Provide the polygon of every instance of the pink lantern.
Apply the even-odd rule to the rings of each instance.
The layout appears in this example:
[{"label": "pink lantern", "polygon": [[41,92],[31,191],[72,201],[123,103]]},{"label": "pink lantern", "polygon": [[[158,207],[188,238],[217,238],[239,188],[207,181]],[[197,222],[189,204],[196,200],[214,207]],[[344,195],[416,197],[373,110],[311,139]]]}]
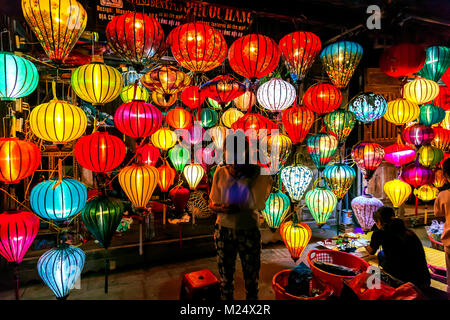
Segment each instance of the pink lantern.
[{"label": "pink lantern", "polygon": [[385,155],[384,159],[388,162],[395,165],[396,167],[400,167],[414,161],[415,157],[416,157],[416,153],[414,149],[408,146],[403,144],[396,143],[389,146],[384,149]]},{"label": "pink lantern", "polygon": [[362,229],[366,232],[370,230],[373,226],[375,222],[373,219],[373,213],[379,208],[383,206],[383,203],[378,199],[369,194],[363,194],[362,196],[358,196],[351,201],[351,206],[360,225]]}]

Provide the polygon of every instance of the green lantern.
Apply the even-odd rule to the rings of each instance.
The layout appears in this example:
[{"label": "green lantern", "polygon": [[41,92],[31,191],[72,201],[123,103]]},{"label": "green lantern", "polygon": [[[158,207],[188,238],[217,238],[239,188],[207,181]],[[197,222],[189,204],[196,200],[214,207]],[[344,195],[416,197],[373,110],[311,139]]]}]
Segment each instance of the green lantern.
[{"label": "green lantern", "polygon": [[307,150],[311,157],[318,170],[323,170],[328,162],[331,160],[338,146],[338,139],[334,135],[326,133],[318,133],[307,138],[306,145],[307,143]]},{"label": "green lantern", "polygon": [[339,200],[343,198],[350,188],[355,178],[356,174],[355,170],[351,167],[345,164],[341,163],[337,163],[335,164],[326,166],[323,172],[324,177],[327,183],[331,190],[336,196]]},{"label": "green lantern", "polygon": [[325,115],[324,120],[327,130],[335,134],[338,138],[339,144],[343,144],[346,140],[348,136],[351,132],[356,122],[356,118],[355,113],[345,110],[336,110]]},{"label": "green lantern", "polygon": [[7,101],[12,101],[29,95],[35,90],[38,84],[39,77],[38,72],[34,64],[28,60],[8,52],[0,52],[0,100]]},{"label": "green lantern", "polygon": [[418,73],[421,76],[427,79],[432,80],[436,82],[439,81],[442,76],[450,65],[450,48],[442,46],[431,46],[426,51],[426,61],[423,67]]},{"label": "green lantern", "polygon": [[286,217],[289,211],[290,203],[289,197],[285,194],[279,191],[277,192],[271,193],[266,201],[265,207],[262,211],[262,216],[263,214],[264,219],[271,230],[274,231],[279,228],[281,224]]},{"label": "green lantern", "polygon": [[[208,97],[207,99],[206,99],[208,103],[213,109],[218,110],[222,110],[222,108],[220,104],[216,101]],[[231,102],[232,101],[228,102],[225,106],[226,108]]]},{"label": "green lantern", "polygon": [[427,104],[420,107],[419,123],[429,126],[440,122],[444,120],[446,114],[444,109],[440,107],[436,106],[432,104]]},{"label": "green lantern", "polygon": [[169,150],[168,154],[171,162],[173,166],[177,172],[182,172],[185,166],[190,158],[190,155],[189,150],[179,145],[176,145],[176,146]]},{"label": "green lantern", "polygon": [[216,111],[212,109],[208,108],[203,108],[202,110],[201,108],[200,116],[201,126],[205,128],[213,127],[217,123],[218,119],[218,115]]},{"label": "green lantern", "polygon": [[305,197],[305,201],[310,211],[318,226],[321,227],[325,224],[328,219],[333,211],[336,209],[337,199],[334,193],[324,187],[316,187],[306,193]]},{"label": "green lantern", "polygon": [[429,167],[433,167],[444,159],[444,153],[441,149],[434,147],[430,145],[425,145],[420,148],[418,152],[419,154],[419,162],[424,166]]}]

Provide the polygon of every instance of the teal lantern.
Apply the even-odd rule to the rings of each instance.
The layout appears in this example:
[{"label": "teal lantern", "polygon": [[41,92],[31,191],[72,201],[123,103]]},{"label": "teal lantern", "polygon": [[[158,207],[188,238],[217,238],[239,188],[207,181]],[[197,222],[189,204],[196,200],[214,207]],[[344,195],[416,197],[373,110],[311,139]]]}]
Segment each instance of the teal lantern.
[{"label": "teal lantern", "polygon": [[345,110],[336,110],[329,113],[324,116],[324,122],[326,126],[327,130],[335,134],[338,139],[339,144],[343,144],[354,127],[356,122],[356,118],[355,113]]},{"label": "teal lantern", "polygon": [[349,104],[349,111],[355,113],[357,119],[365,124],[373,122],[380,118],[386,113],[387,109],[387,103],[384,97],[380,95],[372,93],[363,93],[353,98]]},{"label": "teal lantern", "polygon": [[35,90],[38,84],[39,77],[38,72],[34,64],[28,60],[8,52],[0,52],[0,100],[7,101],[11,101],[28,96],[30,94]]},{"label": "teal lantern", "polygon": [[305,201],[310,212],[319,227],[322,227],[326,222],[336,207],[337,202],[337,198],[333,192],[324,187],[316,187],[309,191],[305,195]]},{"label": "teal lantern", "polygon": [[279,227],[286,217],[289,211],[290,201],[289,197],[285,194],[281,192],[277,191],[270,194],[266,202],[265,208],[262,210],[262,214],[267,224],[272,231],[274,231]]},{"label": "teal lantern", "polygon": [[200,116],[201,126],[205,128],[213,127],[217,123],[218,119],[218,115],[216,111],[212,109],[208,108],[203,108],[202,110],[201,108]]},{"label": "teal lantern", "polygon": [[450,65],[450,48],[442,46],[431,46],[426,51],[426,61],[423,67],[418,73],[421,76],[427,79],[432,80],[436,82],[440,80],[442,76]]},{"label": "teal lantern", "polygon": [[436,106],[432,104],[427,104],[420,107],[419,122],[419,123],[423,124],[427,126],[430,126],[434,124],[439,123],[444,120],[446,114],[444,109],[440,107]]},{"label": "teal lantern", "polygon": [[170,149],[168,153],[170,161],[177,172],[182,172],[185,166],[190,159],[190,151],[185,148],[179,145],[176,145],[176,146]]},{"label": "teal lantern", "polygon": [[338,146],[338,139],[334,135],[327,133],[318,133],[307,138],[306,145],[307,143],[307,150],[311,157],[318,170],[323,170],[328,162],[331,160]]},{"label": "teal lantern", "polygon": [[345,164],[341,163],[335,163],[337,164],[327,165],[324,170],[323,173],[324,178],[332,192],[335,194],[338,199],[342,199],[350,188],[355,178],[356,174],[355,170],[351,167]]}]

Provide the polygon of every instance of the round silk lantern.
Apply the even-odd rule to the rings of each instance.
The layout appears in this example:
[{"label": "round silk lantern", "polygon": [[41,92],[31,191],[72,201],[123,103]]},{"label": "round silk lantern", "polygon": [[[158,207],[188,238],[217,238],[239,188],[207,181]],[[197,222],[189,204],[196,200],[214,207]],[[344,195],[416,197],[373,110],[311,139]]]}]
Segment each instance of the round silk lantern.
[{"label": "round silk lantern", "polygon": [[138,148],[137,147],[136,153],[140,158],[140,163],[151,166],[155,166],[161,155],[161,153],[159,149],[151,144],[145,144],[145,145]]},{"label": "round silk lantern", "polygon": [[224,126],[219,125],[211,128],[207,130],[204,137],[207,139],[210,138],[213,142],[216,148],[219,149],[223,149],[223,148],[227,134],[228,136],[229,129]]},{"label": "round silk lantern", "polygon": [[332,83],[337,87],[341,89],[345,88],[348,84],[363,55],[363,47],[357,43],[348,41],[340,41],[329,45],[323,49],[320,55],[321,60]]},{"label": "round silk lantern", "polygon": [[425,78],[436,82],[440,80],[445,71],[447,70],[450,65],[450,48],[443,46],[433,46],[426,49],[426,61],[422,69],[417,73],[421,76]]},{"label": "round silk lantern", "polygon": [[307,138],[306,142],[307,146],[307,150],[316,166],[320,171],[324,169],[326,165],[332,158],[338,146],[338,139],[333,135],[326,133],[318,133]]},{"label": "round silk lantern", "polygon": [[83,183],[70,178],[63,178],[60,182],[56,180],[47,180],[36,185],[32,190],[30,196],[30,204],[33,211],[35,213],[42,218],[59,221],[63,221],[72,217],[80,212],[85,206],[87,198],[87,190]]},{"label": "round silk lantern", "polygon": [[225,105],[241,95],[245,93],[245,86],[241,83],[232,77],[228,75],[220,75],[216,77],[205,83],[201,86],[201,90],[202,94],[209,98],[214,100],[219,103],[223,109]]},{"label": "round silk lantern", "polygon": [[194,124],[188,130],[188,135],[189,133],[188,140],[187,138],[189,144],[195,145],[201,143],[203,140],[203,136],[204,138],[205,131],[201,126]]},{"label": "round silk lantern", "polygon": [[202,22],[193,22],[179,25],[171,31],[168,37],[167,41],[170,45],[173,56],[182,67],[194,72],[205,72],[213,69],[221,65],[227,54],[227,45],[223,35],[212,27]]},{"label": "round silk lantern", "polygon": [[437,128],[433,128],[434,134],[434,138],[431,143],[434,147],[436,147],[440,149],[444,152],[446,153],[450,152],[450,130],[445,129],[440,127],[435,127]]},{"label": "round silk lantern", "polygon": [[420,78],[418,78],[404,85],[403,90],[403,97],[407,100],[414,103],[419,104],[423,104],[433,100],[438,96],[439,92],[439,87],[437,83],[431,80]]},{"label": "round silk lantern", "polygon": [[142,85],[152,91],[155,91],[159,93],[164,95],[166,101],[170,100],[170,96],[183,90],[189,86],[191,82],[191,78],[185,73],[179,70],[175,67],[170,65],[159,65],[154,68],[142,76],[140,80]]},{"label": "round silk lantern", "polygon": [[369,194],[364,194],[364,195],[356,197],[351,201],[351,206],[356,218],[362,229],[366,232],[370,231],[375,223],[373,219],[373,213],[377,211],[381,207],[383,206],[383,202]]},{"label": "round silk lantern", "polygon": [[399,179],[395,179],[385,183],[384,187],[384,191],[392,203],[395,209],[399,207],[407,200],[410,195],[412,191],[412,190],[411,186],[407,183]]},{"label": "round silk lantern", "polygon": [[319,115],[325,114],[333,111],[337,109],[340,105],[342,101],[342,93],[334,85],[328,84],[316,84],[307,89],[303,97],[303,102],[306,107],[315,112]]},{"label": "round silk lantern", "polygon": [[33,63],[28,60],[8,52],[0,52],[0,101],[11,101],[28,96],[30,94],[36,89],[39,79],[39,75],[37,69]]},{"label": "round silk lantern", "polygon": [[413,161],[416,157],[416,153],[414,149],[406,145],[397,143],[396,144],[390,145],[384,149],[385,153],[384,159],[388,162],[395,165],[396,167],[400,167],[409,163]]},{"label": "round silk lantern", "polygon": [[39,220],[36,215],[30,212],[18,210],[8,210],[0,214],[0,253],[8,262],[17,264],[21,263],[25,254],[33,242],[38,232],[40,224]]},{"label": "round silk lantern", "polygon": [[296,96],[296,91],[295,87],[288,82],[283,80],[279,78],[272,78],[272,79],[260,85],[257,91],[257,99],[260,105],[264,108],[273,112],[279,112],[287,108],[293,104],[295,100]]},{"label": "round silk lantern", "polygon": [[254,106],[257,100],[256,95],[251,91],[246,91],[244,94],[232,100],[237,108],[243,111],[247,111],[249,109],[253,106]]},{"label": "round silk lantern", "polygon": [[270,130],[277,129],[277,125],[276,124],[260,114],[247,112],[245,115],[232,124],[231,129],[236,130],[241,130],[245,131],[250,130],[254,130],[258,135],[260,130],[266,130],[270,133]]},{"label": "round silk lantern", "polygon": [[335,164],[326,166],[324,172],[323,170],[323,175],[327,184],[332,192],[336,195],[337,199],[342,199],[351,187],[356,175],[355,170],[351,167],[345,164],[341,163],[337,163]]},{"label": "round silk lantern", "polygon": [[145,209],[159,180],[159,172],[155,167],[142,164],[134,164],[124,168],[119,172],[118,177],[119,182],[122,188],[136,209]]},{"label": "round silk lantern", "polygon": [[83,32],[87,23],[87,13],[81,4],[74,0],[56,0],[42,1],[22,0],[22,9],[25,19],[49,58],[59,64],[65,60]]},{"label": "round silk lantern", "polygon": [[167,112],[166,119],[167,123],[172,127],[176,129],[184,129],[190,126],[192,121],[192,117],[189,111],[186,110],[180,107],[176,107]]},{"label": "round silk lantern", "polygon": [[[206,100],[209,106],[215,110],[221,110],[223,109],[221,105],[216,101],[208,97]],[[231,101],[227,103],[226,103],[224,107],[224,108],[228,106],[231,102]]]},{"label": "round silk lantern", "polygon": [[153,91],[152,94],[152,102],[161,107],[167,108],[171,106],[176,102],[178,97],[176,93],[175,93],[171,95],[165,95],[155,91]]},{"label": "round silk lantern", "polygon": [[438,188],[442,188],[445,184],[447,181],[445,177],[442,169],[436,169],[434,172],[434,174],[433,185]]},{"label": "round silk lantern", "polygon": [[221,118],[222,122],[226,127],[231,128],[232,125],[238,120],[244,116],[244,113],[235,108],[229,108],[223,113]]},{"label": "round silk lantern", "polygon": [[280,227],[281,224],[284,220],[289,212],[290,205],[290,201],[288,196],[281,192],[277,191],[277,192],[270,193],[266,203],[265,208],[261,211],[265,221],[270,229],[274,230]]},{"label": "round silk lantern", "polygon": [[387,108],[387,103],[383,96],[377,94],[371,93],[363,93],[354,98],[349,104],[349,111],[355,113],[357,119],[365,124],[373,122],[377,120],[383,116],[386,112]]},{"label": "round silk lantern", "polygon": [[38,259],[37,266],[38,274],[46,285],[52,290],[58,300],[66,300],[71,291],[79,280],[85,263],[85,254],[80,248],[64,244],[59,244],[57,248],[54,248],[47,251]]},{"label": "round silk lantern", "polygon": [[150,136],[154,133],[161,127],[163,118],[161,111],[157,107],[143,101],[135,100],[131,102],[120,105],[114,115],[114,124],[121,133],[134,138],[142,138]]},{"label": "round silk lantern", "polygon": [[335,194],[331,191],[323,187],[317,187],[305,193],[305,201],[311,214],[319,227],[322,227],[326,222],[336,207],[337,201]]},{"label": "round silk lantern", "polygon": [[300,257],[310,240],[312,233],[311,229],[307,224],[303,223],[298,223],[291,221],[287,221],[281,225],[280,229],[280,233],[283,240],[291,255],[291,256],[295,263]]},{"label": "round silk lantern", "polygon": [[14,184],[27,177],[33,174],[39,166],[41,161],[41,153],[39,147],[32,143],[27,141],[23,141],[16,138],[0,138],[0,181],[1,181],[7,184]]},{"label": "round silk lantern", "polygon": [[402,170],[401,178],[406,182],[416,188],[422,185],[432,183],[433,179],[433,172],[432,170],[421,165],[413,164],[406,167]]},{"label": "round silk lantern", "polygon": [[157,168],[159,175],[158,184],[162,192],[167,192],[169,188],[173,185],[175,177],[176,177],[176,172],[174,169],[167,165],[163,165]]},{"label": "round silk lantern", "polygon": [[287,67],[294,82],[302,81],[319,53],[321,48],[321,42],[318,36],[311,32],[297,31],[284,36],[278,44]]},{"label": "round silk lantern", "polygon": [[[259,143],[259,150],[264,152],[265,150],[268,158],[270,158],[270,163],[278,162],[284,164],[288,157],[292,149],[292,142],[290,138],[286,135],[279,133],[275,134],[271,134],[267,136],[262,137]],[[263,146],[266,146],[268,149],[264,150]]]},{"label": "round silk lantern", "polygon": [[380,70],[389,76],[394,77],[405,77],[414,73],[420,70],[424,64],[426,59],[425,49],[420,45],[405,43],[395,45],[385,50],[379,60]]},{"label": "round silk lantern", "polygon": [[274,71],[278,64],[281,53],[276,42],[272,39],[266,36],[258,34],[249,34],[234,41],[230,47],[228,53],[228,60],[231,68],[238,74],[249,79],[253,84],[257,78],[258,79],[265,76]]},{"label": "round silk lantern", "polygon": [[183,213],[186,207],[190,197],[190,192],[187,188],[181,187],[175,187],[169,191],[169,196],[172,200],[175,208],[175,212],[180,215]]},{"label": "round silk lantern", "polygon": [[205,173],[205,172],[202,166],[198,164],[190,164],[185,166],[183,170],[183,174],[185,178],[188,183],[191,190],[195,190],[198,185],[203,177]]},{"label": "round silk lantern", "polygon": [[444,154],[442,150],[432,146],[428,145],[421,147],[418,152],[419,154],[419,160],[420,164],[426,167],[433,167],[444,159]]},{"label": "round silk lantern", "polygon": [[183,169],[187,163],[190,159],[190,151],[184,148],[179,145],[176,145],[176,146],[169,150],[168,154],[171,162],[176,171],[181,172],[183,171]]},{"label": "round silk lantern", "polygon": [[445,113],[445,117],[444,118],[440,124],[441,127],[445,129],[450,130],[450,111],[446,111]]},{"label": "round silk lantern", "polygon": [[313,174],[312,170],[304,166],[298,166],[287,166],[281,170],[280,176],[283,184],[287,191],[292,201],[295,202],[300,201],[307,188],[312,180]]},{"label": "round silk lantern", "polygon": [[337,110],[324,115],[324,122],[326,126],[327,130],[335,134],[338,139],[339,144],[343,144],[346,140],[348,136],[351,132],[356,122],[356,118],[355,113],[345,110]]},{"label": "round silk lantern", "polygon": [[436,199],[439,193],[438,189],[432,185],[423,185],[418,188],[414,190],[414,194],[421,200],[425,202],[430,201]]},{"label": "round silk lantern", "polygon": [[144,88],[140,86],[130,85],[123,87],[123,88],[120,94],[120,97],[123,102],[126,103],[132,102],[132,100],[141,100],[145,102],[149,100],[150,95],[148,91]]},{"label": "round silk lantern", "polygon": [[419,123],[423,124],[427,126],[431,126],[444,120],[446,115],[445,110],[440,107],[431,104],[427,104],[420,107]]},{"label": "round silk lantern", "polygon": [[353,147],[351,155],[356,164],[361,171],[364,175],[364,178],[368,181],[371,179],[376,170],[380,165],[384,157],[385,152],[382,146],[376,143],[368,142],[362,142],[357,144]]},{"label": "round silk lantern", "polygon": [[416,119],[420,114],[420,109],[418,105],[403,98],[399,98],[392,101],[388,102],[387,106],[387,110],[385,114],[384,113],[384,118],[388,121],[396,125],[401,125],[412,121]]},{"label": "round silk lantern", "polygon": [[287,109],[282,112],[282,123],[285,130],[287,134],[291,139],[294,144],[302,143],[307,134],[312,126],[314,122],[314,113],[309,109],[305,107],[301,106],[294,106]]},{"label": "round silk lantern", "polygon": [[424,125],[418,124],[414,124],[414,125],[406,127],[403,132],[402,135],[405,141],[417,147],[428,144],[434,139],[435,133],[433,128]]},{"label": "round silk lantern", "polygon": [[216,111],[212,109],[208,108],[202,108],[200,114],[200,122],[202,127],[207,128],[211,127],[217,124],[218,119],[218,115]]},{"label": "round silk lantern", "polygon": [[204,95],[198,86],[189,86],[182,91],[180,97],[182,102],[186,105],[191,109],[196,109],[200,107],[203,103],[206,97]]},{"label": "round silk lantern", "polygon": [[177,136],[174,132],[167,128],[162,128],[158,130],[151,136],[151,141],[153,145],[160,149],[165,150],[167,150],[173,147],[177,142]]}]

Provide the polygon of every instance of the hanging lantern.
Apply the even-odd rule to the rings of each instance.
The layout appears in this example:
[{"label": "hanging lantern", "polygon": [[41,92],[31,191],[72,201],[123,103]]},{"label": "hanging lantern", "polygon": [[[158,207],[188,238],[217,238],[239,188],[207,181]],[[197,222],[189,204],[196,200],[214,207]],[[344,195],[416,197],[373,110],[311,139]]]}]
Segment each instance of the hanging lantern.
[{"label": "hanging lantern", "polygon": [[230,102],[244,93],[246,89],[244,85],[235,79],[231,76],[227,75],[220,75],[216,77],[205,83],[201,87],[201,91],[204,96],[214,100],[218,102],[223,109],[226,104]]},{"label": "hanging lantern", "polygon": [[392,101],[388,102],[387,106],[387,110],[385,114],[384,113],[384,118],[388,121],[396,125],[402,125],[417,119],[420,113],[420,109],[418,105],[403,98],[399,98]]},{"label": "hanging lantern", "polygon": [[96,132],[94,133],[80,138],[75,145],[74,150],[74,154],[77,161],[81,166],[89,170],[99,173],[104,173],[112,170],[121,164],[125,157],[126,151],[125,144],[117,137],[104,132]]},{"label": "hanging lantern", "polygon": [[232,100],[237,108],[243,111],[246,111],[256,104],[257,98],[256,100],[256,95],[251,91],[246,91],[244,94]]},{"label": "hanging lantern", "polygon": [[185,166],[183,170],[183,174],[190,187],[191,190],[195,190],[198,185],[203,177],[205,172],[202,166],[198,164],[190,164]]},{"label": "hanging lantern", "polygon": [[337,199],[342,199],[351,187],[356,175],[355,170],[351,167],[345,164],[341,163],[337,163],[335,164],[326,166],[324,172],[323,170],[323,175],[331,191],[336,195]]},{"label": "hanging lantern", "polygon": [[120,223],[123,216],[124,209],[122,201],[118,199],[104,196],[100,196],[87,202],[81,214],[81,217],[86,227],[89,231],[100,244],[100,245],[106,249],[109,247],[112,237]]},{"label": "hanging lantern", "polygon": [[445,71],[447,70],[450,65],[450,48],[443,46],[433,46],[426,49],[426,61],[422,69],[417,74],[425,78],[436,82],[440,80]]},{"label": "hanging lantern", "polygon": [[21,180],[33,174],[39,166],[41,161],[41,153],[39,148],[34,144],[30,142],[20,140],[16,138],[0,138],[0,180],[7,184],[16,184]]},{"label": "hanging lantern", "polygon": [[202,22],[191,22],[179,26],[173,29],[170,33],[167,40],[168,44],[170,44],[172,53],[174,57],[181,66],[193,72],[205,72],[213,69],[221,65],[226,56],[227,50],[227,45],[223,35],[212,27]]},{"label": "hanging lantern", "polygon": [[159,109],[151,104],[138,100],[134,100],[131,102],[122,104],[116,111],[114,115],[114,124],[119,131],[128,136],[135,138],[142,138],[150,136],[158,130],[162,126],[163,115]]},{"label": "hanging lantern", "polygon": [[[284,164],[289,156],[292,149],[292,142],[290,138],[286,135],[279,133],[271,134],[262,138],[259,143],[260,151],[265,151],[267,157],[270,158],[270,163],[275,163],[279,166]],[[266,146],[268,148],[265,150],[263,150],[262,146]]]},{"label": "hanging lantern", "polygon": [[426,167],[433,167],[444,159],[444,154],[442,150],[432,146],[428,145],[424,146],[422,146],[419,150],[419,160],[420,164]]},{"label": "hanging lantern", "polygon": [[292,79],[295,83],[303,80],[307,72],[312,65],[321,48],[321,41],[314,33],[302,31],[296,31],[285,36],[280,40],[279,45],[281,52]]},{"label": "hanging lantern", "polygon": [[245,115],[232,124],[231,129],[236,130],[243,130],[244,132],[248,130],[254,130],[258,135],[260,130],[267,130],[268,133],[271,130],[277,129],[277,125],[265,117],[259,114],[255,113],[247,112]]},{"label": "hanging lantern", "polygon": [[418,78],[404,85],[403,90],[403,98],[411,102],[418,104],[423,104],[433,100],[438,96],[439,92],[439,87],[437,83],[431,80],[420,78]]},{"label": "hanging lantern", "polygon": [[162,51],[165,47],[164,32],[160,24],[156,18],[150,17],[143,13],[135,12],[132,12],[115,16],[106,26],[106,36],[110,48],[123,59],[130,63],[138,69],[141,69],[143,65],[150,63],[154,58],[158,58]]},{"label": "hanging lantern", "polygon": [[223,126],[219,125],[218,125],[207,130],[205,134],[206,139],[207,138],[211,138],[214,144],[217,149],[223,149],[223,148],[227,134],[228,136],[229,129]]},{"label": "hanging lantern", "polygon": [[216,101],[208,97],[206,100],[209,106],[215,110],[222,110],[228,106],[231,102],[231,101],[225,104],[225,106],[223,107]]},{"label": "hanging lantern", "polygon": [[439,88],[439,92],[438,96],[434,99],[433,104],[436,106],[440,107],[446,111],[450,110],[450,88],[447,86],[440,86]]},{"label": "hanging lantern", "polygon": [[104,64],[101,58],[96,58],[89,64],[81,66],[74,70],[71,77],[71,84],[74,91],[78,97],[85,101],[90,103],[95,106],[103,105],[116,99],[121,92],[123,85],[123,81],[120,73],[114,68]]},{"label": "hanging lantern", "polygon": [[449,130],[450,130],[450,111],[446,111],[445,113],[445,117],[439,125],[443,128]]},{"label": "hanging lantern", "polygon": [[442,169],[436,169],[434,172],[434,176],[433,185],[437,188],[442,188],[445,184],[447,181],[445,177]]},{"label": "hanging lantern", "polygon": [[279,78],[272,78],[272,79],[260,85],[257,91],[257,99],[260,105],[264,108],[273,112],[279,112],[287,108],[293,104],[295,100],[296,96],[296,90],[294,86],[288,82],[283,80]]},{"label": "hanging lantern", "polygon": [[137,148],[136,153],[140,159],[140,163],[150,166],[155,166],[161,155],[161,154],[160,150],[156,147],[149,143]]},{"label": "hanging lantern", "polygon": [[287,109],[282,112],[282,123],[285,130],[287,134],[291,139],[294,144],[302,143],[307,134],[312,126],[314,119],[314,113],[309,109],[305,107],[301,106],[294,106]]},{"label": "hanging lantern", "polygon": [[290,201],[288,196],[281,192],[277,191],[278,192],[270,193],[266,202],[265,207],[262,211],[262,214],[267,225],[273,230],[279,228],[281,224],[284,220],[289,212]]},{"label": "hanging lantern", "polygon": [[431,185],[423,185],[418,188],[414,190],[414,194],[421,200],[426,202],[427,201],[431,201],[437,198],[439,191],[437,188]]},{"label": "hanging lantern", "polygon": [[208,128],[213,126],[216,125],[216,124],[218,120],[218,115],[216,111],[212,109],[208,108],[202,108],[200,112],[200,116],[201,126],[205,128]]},{"label": "hanging lantern", "polygon": [[176,93],[175,93],[171,95],[165,95],[155,91],[153,91],[152,94],[152,102],[161,107],[167,108],[171,106],[177,101],[178,97]]},{"label": "hanging lantern", "polygon": [[196,124],[193,124],[188,130],[188,143],[192,144],[190,145],[195,145],[203,142],[203,139],[205,131],[202,127]]},{"label": "hanging lantern", "polygon": [[386,113],[387,109],[387,103],[383,96],[377,94],[371,93],[363,93],[354,98],[349,104],[349,111],[355,113],[357,119],[365,124],[373,122],[380,118]]},{"label": "hanging lantern", "polygon": [[176,177],[176,172],[174,169],[167,165],[163,165],[157,168],[159,175],[158,184],[162,192],[167,192],[169,188],[173,185],[175,177]]},{"label": "hanging lantern", "polygon": [[446,153],[450,152],[450,130],[445,129],[440,127],[435,127],[437,128],[433,128],[434,134],[434,138],[431,143],[434,147],[441,149],[442,151]]},{"label": "hanging lantern", "polygon": [[[216,149],[208,147],[204,147],[206,148],[199,149],[195,152],[194,157],[194,162],[196,163],[205,165],[209,165],[213,164],[216,156],[215,150]],[[205,171],[207,171],[205,167],[204,166]]]},{"label": "hanging lantern", "polygon": [[238,120],[244,116],[244,113],[235,108],[229,108],[223,113],[221,118],[222,122],[226,127],[231,128],[232,125]]},{"label": "hanging lantern", "polygon": [[184,211],[186,207],[190,197],[190,192],[187,188],[181,187],[176,187],[172,189],[171,189],[169,193],[169,197],[170,197],[173,203],[175,208],[175,212],[179,215],[183,214]]},{"label": "hanging lantern", "polygon": [[311,229],[307,224],[303,223],[296,223],[292,221],[288,221],[280,225],[280,233],[283,240],[291,255],[291,256],[295,263],[300,257],[310,240],[312,233]]},{"label": "hanging lantern", "polygon": [[162,128],[158,130],[151,136],[151,141],[153,145],[160,149],[165,150],[167,150],[173,147],[177,142],[177,136],[174,132],[167,128]]},{"label": "hanging lantern", "polygon": [[358,222],[363,230],[366,232],[370,231],[375,223],[373,216],[374,212],[376,212],[379,208],[384,206],[382,202],[378,199],[369,194],[364,194],[364,195],[356,197],[351,201],[351,206],[356,217]]},{"label": "hanging lantern", "polygon": [[152,91],[155,91],[159,93],[164,95],[166,101],[170,100],[170,96],[183,90],[189,86],[191,82],[191,78],[186,74],[175,67],[170,65],[159,65],[148,72],[142,76],[140,80],[142,85]]},{"label": "hanging lantern", "polygon": [[54,248],[47,251],[40,257],[37,263],[37,268],[39,275],[44,282],[53,292],[58,300],[65,300],[80,278],[85,262],[85,254],[80,248],[61,243],[57,248]]},{"label": "hanging lantern", "polygon": [[413,164],[406,167],[402,169],[401,177],[404,181],[416,188],[422,185],[432,183],[433,179],[433,172],[432,170],[421,165]]},{"label": "hanging lantern", "polygon": [[36,185],[32,190],[30,196],[30,204],[33,211],[35,213],[42,218],[59,221],[63,221],[72,217],[80,212],[85,206],[87,198],[87,190],[83,183],[73,179],[67,178],[63,178],[60,182],[56,180],[47,180]]},{"label": "hanging lantern", "polygon": [[253,84],[257,78],[258,79],[263,77],[274,71],[278,64],[281,53],[275,41],[268,37],[258,34],[249,34],[234,41],[230,47],[228,53],[228,60],[231,68],[238,74],[249,79]]},{"label": "hanging lantern", "polygon": [[190,112],[180,107],[176,107],[167,112],[166,119],[167,123],[172,127],[176,129],[184,129],[190,126],[191,124],[192,118]]},{"label": "hanging lantern", "polygon": [[415,149],[403,144],[397,143],[384,148],[385,153],[384,160],[390,163],[395,165],[396,167],[400,167],[409,163],[415,160],[416,156]]},{"label": "hanging lantern", "polygon": [[136,209],[142,209],[146,208],[147,204],[150,200],[154,190],[159,180],[159,171],[154,167],[141,164],[135,164],[122,168],[118,175],[119,182],[122,188]]},{"label": "hanging lantern", "polygon": [[356,122],[356,118],[355,113],[350,111],[344,110],[337,110],[329,113],[324,116],[324,122],[326,126],[327,130],[335,134],[338,139],[339,144],[344,144],[348,136],[351,132]]},{"label": "hanging lantern", "polygon": [[448,67],[446,73],[445,71],[441,78],[442,80],[446,85],[446,86],[450,86],[450,70]]},{"label": "hanging lantern", "polygon": [[176,146],[169,150],[168,155],[169,153],[169,158],[175,170],[181,173],[183,169],[187,163],[190,159],[190,152],[186,149],[180,146],[181,145],[176,145]]},{"label": "hanging lantern", "polygon": [[34,92],[38,84],[39,78],[38,72],[34,64],[28,60],[8,52],[0,52],[0,75],[2,75],[0,78],[0,101],[11,101],[25,97]]},{"label": "hanging lantern", "polygon": [[25,254],[33,242],[38,232],[40,224],[39,220],[36,215],[30,212],[18,210],[8,210],[0,214],[0,254],[9,262],[17,264],[21,263]]},{"label": "hanging lantern", "polygon": [[186,88],[181,92],[181,101],[191,109],[198,109],[203,103],[206,97],[204,95],[198,86],[190,86]]},{"label": "hanging lantern", "polygon": [[22,9],[25,19],[32,30],[49,58],[58,63],[64,62],[86,27],[87,19],[87,13],[81,4],[74,0],[56,0],[42,1],[22,0]]},{"label": "hanging lantern", "polygon": [[392,203],[395,209],[399,207],[407,200],[410,195],[412,191],[412,190],[411,186],[407,183],[399,179],[396,179],[389,181],[384,184],[384,191]]},{"label": "hanging lantern", "polygon": [[280,175],[282,182],[288,193],[292,201],[296,202],[300,201],[307,188],[312,180],[313,174],[312,170],[304,166],[298,166],[287,166],[281,170],[281,175]]},{"label": "hanging lantern", "polygon": [[130,85],[123,87],[123,88],[120,94],[120,97],[123,102],[126,103],[132,102],[132,100],[141,100],[145,102],[149,100],[150,95],[148,91],[144,88],[140,86]]},{"label": "hanging lantern", "polygon": [[428,144],[434,139],[435,134],[432,128],[424,125],[418,124],[414,124],[414,125],[406,127],[403,132],[402,135],[405,141],[417,147]]},{"label": "hanging lantern", "polygon": [[338,146],[338,139],[334,135],[326,133],[318,133],[307,138],[306,142],[307,146],[307,150],[311,157],[318,170],[323,170],[328,162],[331,160]]},{"label": "hanging lantern", "polygon": [[364,175],[364,178],[368,181],[371,179],[376,170],[380,165],[384,157],[385,152],[382,146],[376,143],[368,142],[362,142],[357,144],[353,147],[351,155],[356,164],[361,171]]},{"label": "hanging lantern", "polygon": [[427,126],[431,126],[434,124],[439,123],[444,120],[446,114],[444,110],[440,107],[435,106],[431,104],[427,104],[420,107],[419,123],[423,124]]},{"label": "hanging lantern", "polygon": [[420,70],[424,64],[426,59],[425,49],[420,45],[405,43],[395,45],[385,50],[379,59],[380,70],[389,76],[394,77],[405,77],[413,74]]},{"label": "hanging lantern", "polygon": [[342,93],[334,85],[328,84],[316,84],[307,89],[303,97],[303,101],[306,107],[320,115],[326,114],[335,110],[339,107],[342,101]]},{"label": "hanging lantern", "polygon": [[319,227],[322,227],[326,222],[333,211],[335,210],[337,202],[337,198],[333,192],[323,187],[317,187],[305,193],[305,201],[310,212]]},{"label": "hanging lantern", "polygon": [[363,55],[363,47],[357,43],[348,41],[339,41],[324,48],[321,53],[320,56],[322,62],[332,83],[337,87],[341,89],[345,88],[348,84]]}]

